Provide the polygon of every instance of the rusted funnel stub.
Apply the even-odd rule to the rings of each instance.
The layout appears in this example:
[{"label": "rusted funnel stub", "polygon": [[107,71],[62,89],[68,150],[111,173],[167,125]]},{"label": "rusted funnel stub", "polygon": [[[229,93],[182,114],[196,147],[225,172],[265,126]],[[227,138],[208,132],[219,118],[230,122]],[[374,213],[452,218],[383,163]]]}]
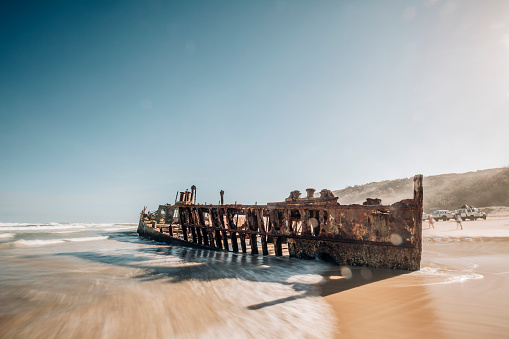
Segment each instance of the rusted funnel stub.
[{"label": "rusted funnel stub", "polygon": [[301,194],[301,192],[297,190],[295,190],[290,193],[290,199],[296,200],[300,198]]},{"label": "rusted funnel stub", "polygon": [[316,190],[313,188],[307,188],[306,190],[307,194],[307,198],[310,199],[314,198],[314,194]]},{"label": "rusted funnel stub", "polygon": [[329,198],[338,200],[337,199],[333,193],[333,192],[327,189],[322,189],[320,193],[320,198],[325,199],[329,199]]},{"label": "rusted funnel stub", "polygon": [[381,205],[381,199],[377,198],[367,198],[365,202],[363,202],[363,205]]}]

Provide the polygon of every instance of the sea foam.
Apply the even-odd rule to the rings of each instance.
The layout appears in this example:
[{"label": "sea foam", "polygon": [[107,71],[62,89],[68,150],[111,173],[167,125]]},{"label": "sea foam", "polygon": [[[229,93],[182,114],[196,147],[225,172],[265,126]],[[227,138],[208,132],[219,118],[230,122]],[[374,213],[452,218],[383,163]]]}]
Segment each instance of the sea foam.
[{"label": "sea foam", "polygon": [[11,242],[0,244],[0,249],[15,248],[19,247],[36,246],[44,246],[63,243],[68,242],[81,242],[92,241],[105,240],[109,238],[109,236],[97,236],[93,237],[80,237],[60,239],[36,239],[30,240],[22,239]]},{"label": "sea foam", "polygon": [[100,240],[104,240],[109,238],[109,236],[97,236],[93,237],[80,237],[64,239],[65,241],[74,242],[94,241]]},{"label": "sea foam", "polygon": [[33,246],[42,246],[60,243],[66,242],[63,240],[59,239],[37,240],[28,240],[22,239],[12,242],[11,242],[0,244],[0,249],[14,248],[18,247]]},{"label": "sea foam", "polygon": [[431,285],[450,284],[463,282],[469,280],[483,279],[484,275],[472,272],[476,267],[468,269],[455,269],[444,267],[432,267],[426,266],[417,271],[411,273],[405,276],[405,282],[404,286],[418,286]]},{"label": "sea foam", "polygon": [[12,233],[0,233],[0,239],[6,239],[14,237],[14,234]]},{"label": "sea foam", "polygon": [[135,224],[119,223],[53,223],[55,222],[47,223],[0,223],[0,231],[44,231],[67,230],[106,230],[109,228],[130,229],[136,226]]}]

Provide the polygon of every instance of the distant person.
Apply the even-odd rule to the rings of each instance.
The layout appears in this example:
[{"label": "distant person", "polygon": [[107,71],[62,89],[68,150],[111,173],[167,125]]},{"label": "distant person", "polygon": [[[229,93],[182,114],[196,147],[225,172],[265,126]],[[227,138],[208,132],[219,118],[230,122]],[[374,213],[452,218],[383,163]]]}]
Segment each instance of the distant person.
[{"label": "distant person", "polygon": [[435,220],[431,214],[429,214],[428,217],[428,221],[429,225],[428,228],[432,228],[430,227],[436,228],[434,227],[435,221]]},{"label": "distant person", "polygon": [[459,213],[455,215],[455,219],[457,226],[457,228],[458,230],[458,226],[462,228],[459,229],[463,230],[462,224],[462,220],[460,215]]}]

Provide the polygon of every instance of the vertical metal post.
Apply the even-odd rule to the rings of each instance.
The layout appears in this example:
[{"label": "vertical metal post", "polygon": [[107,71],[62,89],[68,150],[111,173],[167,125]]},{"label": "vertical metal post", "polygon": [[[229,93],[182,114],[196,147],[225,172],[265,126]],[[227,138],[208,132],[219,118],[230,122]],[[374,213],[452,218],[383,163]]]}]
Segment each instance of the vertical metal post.
[{"label": "vertical metal post", "polygon": [[414,201],[416,208],[414,218],[414,240],[417,244],[418,248],[419,265],[420,267],[420,260],[422,252],[422,222],[423,200],[423,175],[419,174],[414,176]]}]

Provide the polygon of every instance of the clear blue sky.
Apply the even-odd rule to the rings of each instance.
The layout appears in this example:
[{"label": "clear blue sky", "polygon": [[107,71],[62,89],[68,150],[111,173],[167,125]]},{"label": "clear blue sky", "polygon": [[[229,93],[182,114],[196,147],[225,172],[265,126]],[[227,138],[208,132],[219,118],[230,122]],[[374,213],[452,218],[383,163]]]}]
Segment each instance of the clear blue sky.
[{"label": "clear blue sky", "polygon": [[411,176],[470,171],[509,165],[509,1],[428,1],[231,1],[12,1],[0,4],[0,222],[134,222],[145,204],[152,210],[160,203],[173,202],[177,191],[197,185],[199,202],[217,203],[222,188],[227,203],[263,203],[285,199],[292,189],[340,189],[350,185]]}]

